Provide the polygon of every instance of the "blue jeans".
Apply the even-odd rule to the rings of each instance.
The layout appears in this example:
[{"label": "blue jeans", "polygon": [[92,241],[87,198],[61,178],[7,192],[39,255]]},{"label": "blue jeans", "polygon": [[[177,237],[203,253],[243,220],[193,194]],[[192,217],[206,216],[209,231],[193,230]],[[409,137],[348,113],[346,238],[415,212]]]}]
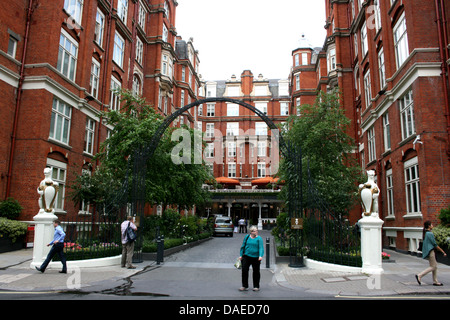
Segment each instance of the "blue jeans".
[{"label": "blue jeans", "polygon": [[42,272],[44,272],[50,262],[55,255],[58,254],[61,260],[63,267],[62,271],[66,272],[67,271],[66,258],[63,251],[64,247],[64,243],[55,243],[57,244],[53,244],[52,248],[48,254],[46,259],[43,263],[40,268]]}]

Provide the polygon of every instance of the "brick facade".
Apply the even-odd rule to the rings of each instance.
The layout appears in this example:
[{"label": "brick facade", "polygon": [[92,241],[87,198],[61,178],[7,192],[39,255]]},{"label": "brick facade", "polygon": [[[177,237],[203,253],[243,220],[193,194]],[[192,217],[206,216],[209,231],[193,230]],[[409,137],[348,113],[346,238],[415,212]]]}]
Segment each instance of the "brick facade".
[{"label": "brick facade", "polygon": [[[200,82],[197,72],[199,60],[191,41],[182,41],[175,28],[175,21],[177,2],[173,0],[144,0],[136,1],[110,0],[85,0],[70,8],[69,1],[40,1],[23,0],[8,3],[0,15],[0,92],[2,104],[0,111],[0,151],[3,156],[0,160],[0,192],[2,199],[10,196],[18,199],[24,208],[21,219],[30,221],[38,211],[37,195],[35,189],[43,177],[43,169],[50,165],[64,189],[58,203],[56,213],[62,219],[76,215],[85,209],[70,202],[68,186],[72,180],[84,170],[93,170],[98,163],[93,158],[106,138],[110,129],[104,123],[100,112],[110,109],[119,109],[119,104],[111,91],[117,86],[140,94],[162,114],[170,113],[181,106],[177,102],[182,88],[186,89],[190,100],[195,99]],[[192,80],[189,85],[183,83],[179,70],[182,64]],[[191,55],[179,59],[178,52],[185,47],[189,47]],[[186,123],[193,122],[192,118],[186,117]]]},{"label": "brick facade", "polygon": [[[112,91],[115,86],[140,93],[160,114],[167,115],[201,97],[228,97],[238,99],[260,108],[277,124],[285,121],[288,115],[295,114],[297,105],[313,103],[318,90],[327,91],[337,87],[341,92],[342,106],[351,122],[348,132],[356,142],[355,155],[366,170],[375,169],[380,190],[380,215],[384,222],[384,245],[415,253],[425,219],[435,222],[440,209],[450,204],[449,172],[450,140],[449,82],[448,73],[449,64],[450,5],[444,0],[355,0],[339,1],[325,0],[327,36],[323,48],[313,48],[303,35],[292,52],[292,66],[288,79],[268,79],[246,70],[238,77],[217,81],[204,81],[199,74],[199,59],[192,40],[183,40],[175,30],[177,0],[83,0],[81,7],[68,7],[69,0],[47,1],[18,0],[8,2],[0,13],[0,102],[0,194],[2,199],[11,196],[19,200],[25,209],[21,220],[31,220],[38,210],[36,187],[42,179],[44,166],[52,167],[63,185],[69,185],[75,176],[98,165],[93,157],[109,133],[100,112],[120,107]],[[236,142],[236,153],[224,154],[220,162],[212,165],[215,177],[230,177],[239,181],[242,188],[251,188],[253,180],[270,173],[261,157],[250,155],[258,152],[256,145],[245,142],[242,148],[246,161],[240,163],[240,143],[231,135],[227,136],[227,123],[234,122],[243,133],[254,128],[262,120],[244,107],[216,102],[210,114],[206,105],[191,109],[174,122],[174,126],[186,125],[200,127],[205,134],[213,127],[230,142]],[[65,189],[65,199],[59,199],[58,215],[63,218],[84,210],[70,201]],[[351,211],[350,219],[353,224],[360,218],[360,211]],[[261,148],[261,154],[270,153],[270,138]]]}]

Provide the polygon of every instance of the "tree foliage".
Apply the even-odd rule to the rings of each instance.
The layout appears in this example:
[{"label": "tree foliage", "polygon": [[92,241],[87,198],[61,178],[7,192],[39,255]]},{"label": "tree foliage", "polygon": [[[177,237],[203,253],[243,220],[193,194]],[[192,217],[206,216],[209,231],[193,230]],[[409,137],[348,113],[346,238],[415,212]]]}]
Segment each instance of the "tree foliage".
[{"label": "tree foliage", "polygon": [[[356,148],[354,141],[346,132],[351,122],[345,115],[340,105],[338,92],[326,93],[321,92],[313,105],[303,105],[299,108],[300,116],[291,116],[288,123],[290,128],[286,133],[285,140],[301,148],[302,158],[302,177],[292,169],[292,164],[285,159],[280,166],[281,179],[298,181],[301,177],[303,186],[303,207],[308,206],[308,201],[313,201],[308,189],[308,182],[312,182],[319,198],[323,200],[333,212],[342,217],[347,214],[351,207],[355,204],[358,182],[363,180],[362,171],[354,156]],[[286,198],[287,187],[283,193]]]},{"label": "tree foliage", "polygon": [[[111,134],[102,145],[101,151],[95,156],[101,163],[91,175],[80,175],[71,186],[72,190],[72,198],[75,202],[88,201],[98,203],[106,201],[108,195],[114,190],[119,190],[127,176],[127,172],[132,169],[130,160],[136,150],[148,145],[157,129],[163,123],[163,118],[150,106],[146,104],[144,99],[134,96],[131,92],[121,91],[122,110],[118,111],[109,111],[104,114],[107,124],[113,127]],[[180,209],[189,208],[196,204],[204,203],[208,197],[208,192],[202,189],[203,182],[211,178],[208,171],[204,165],[184,164],[174,164],[171,158],[171,153],[178,142],[170,140],[173,129],[169,129],[163,134],[153,156],[147,159],[145,180],[146,202],[153,205],[162,204],[163,210],[170,205],[175,205]],[[192,129],[185,127],[192,137],[194,133]],[[191,148],[191,159],[195,156]]]}]

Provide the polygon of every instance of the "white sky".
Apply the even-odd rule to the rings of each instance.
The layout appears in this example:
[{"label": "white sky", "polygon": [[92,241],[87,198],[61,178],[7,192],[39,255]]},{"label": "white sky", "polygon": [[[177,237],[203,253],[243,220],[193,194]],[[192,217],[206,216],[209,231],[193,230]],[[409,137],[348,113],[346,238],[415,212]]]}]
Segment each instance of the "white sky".
[{"label": "white sky", "polygon": [[199,72],[205,80],[229,80],[234,73],[239,79],[241,74],[245,69],[250,69],[256,78],[261,72],[265,78],[276,79],[287,79],[292,65],[291,51],[298,48],[297,44],[303,33],[314,47],[322,47],[325,41],[326,33],[324,28],[325,22],[325,0],[178,0],[175,23],[178,34],[186,41],[192,37],[195,49],[199,51],[200,67]]}]

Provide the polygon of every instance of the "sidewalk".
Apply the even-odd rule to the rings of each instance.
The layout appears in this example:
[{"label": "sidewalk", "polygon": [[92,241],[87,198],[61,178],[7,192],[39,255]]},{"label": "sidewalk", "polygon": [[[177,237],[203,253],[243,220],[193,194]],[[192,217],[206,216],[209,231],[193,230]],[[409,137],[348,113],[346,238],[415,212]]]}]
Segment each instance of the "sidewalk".
[{"label": "sidewalk", "polygon": [[450,266],[438,263],[438,281],[444,284],[443,286],[433,286],[431,273],[427,274],[422,280],[422,285],[418,284],[415,278],[415,274],[419,273],[429,266],[428,261],[419,257],[401,253],[391,250],[382,250],[391,256],[389,262],[383,262],[384,274],[372,276],[358,273],[328,272],[305,268],[291,268],[286,264],[277,264],[276,280],[278,284],[292,289],[301,288],[310,292],[318,293],[331,294],[335,296],[361,298],[367,297],[399,295],[441,295],[446,294],[450,295]]},{"label": "sidewalk", "polygon": [[[274,279],[277,285],[294,290],[305,290],[312,293],[318,293],[347,298],[353,297],[358,298],[379,297],[395,295],[435,295],[450,294],[450,266],[438,263],[438,280],[445,285],[438,287],[432,285],[431,273],[424,277],[420,287],[414,276],[428,266],[428,261],[417,257],[399,253],[389,250],[383,250],[391,255],[391,262],[383,263],[384,273],[380,276],[370,276],[358,273],[349,273],[322,271],[305,268],[291,268],[286,264],[270,265],[274,272]],[[57,269],[50,269],[42,274],[30,268],[32,256],[32,249],[24,249],[22,250],[0,254],[0,291],[11,291],[32,292],[80,290],[90,292],[106,290],[111,286],[111,281],[117,281],[116,288],[128,282],[127,278],[155,265],[155,261],[145,261],[137,265],[137,269],[125,269],[118,266],[95,268],[84,268],[79,272],[69,269],[69,274],[60,274]]]}]

